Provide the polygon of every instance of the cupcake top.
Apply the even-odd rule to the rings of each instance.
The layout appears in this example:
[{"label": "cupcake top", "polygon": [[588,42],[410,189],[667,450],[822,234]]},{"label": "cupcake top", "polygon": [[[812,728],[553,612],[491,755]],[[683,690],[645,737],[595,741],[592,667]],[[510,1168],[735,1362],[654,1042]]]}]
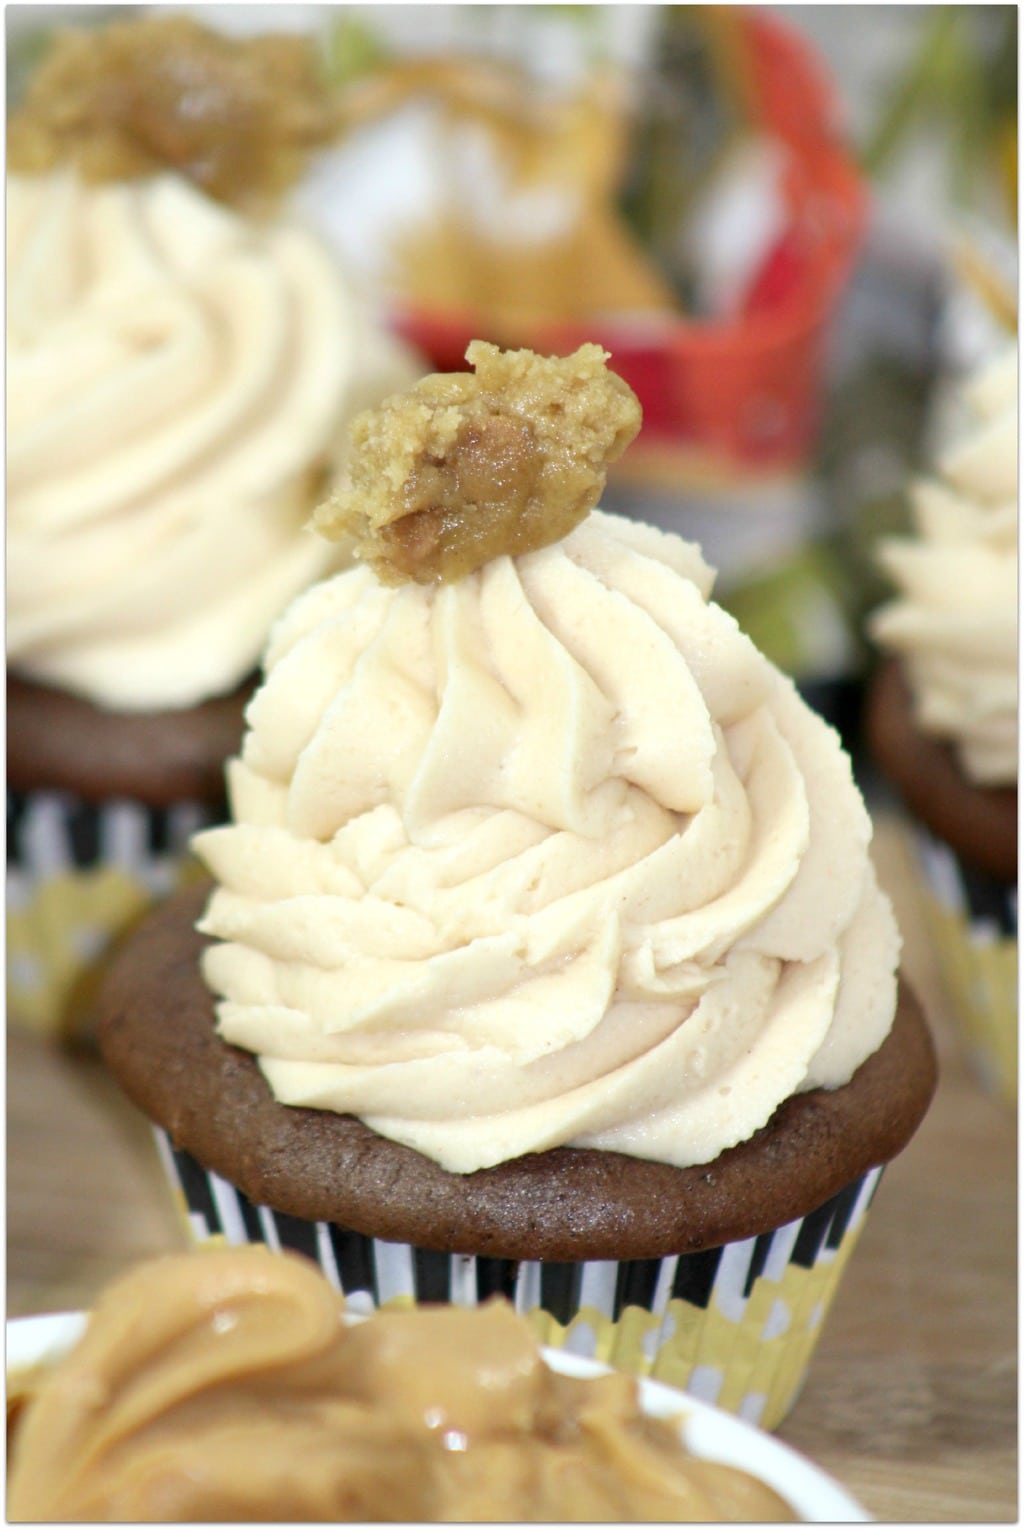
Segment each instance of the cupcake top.
[{"label": "cupcake top", "polygon": [[899,593],[872,616],[870,630],[879,645],[899,656],[912,699],[915,720],[922,732],[951,743],[965,778],[982,788],[1017,784],[1017,643],[1018,621],[1017,548],[1017,361],[1015,349],[988,363],[963,389],[968,420],[954,444],[939,456],[936,473],[912,486],[911,499],[916,535],[886,540],[878,556]]},{"label": "cupcake top", "polygon": [[[459,1174],[561,1144],[608,1149],[677,1166],[705,1163],[755,1133],[794,1091],[842,1085],[887,1036],[895,1012],[898,933],[869,861],[870,822],[838,739],[710,598],[713,575],[691,543],[596,511],[557,541],[495,556],[458,578],[385,584],[363,563],[302,595],[274,627],[241,756],[228,767],[233,822],[194,841],[217,883],[200,928],[217,939],[203,957],[223,1039],[254,1052],[278,1101],[349,1114]],[[558,449],[577,469],[589,462],[591,504],[604,484],[595,441],[623,449],[622,383],[596,370],[589,355],[549,364],[566,397]],[[528,417],[497,383],[503,369],[512,389],[525,361],[484,348],[495,441]],[[426,453],[453,493],[448,468],[481,427],[475,406],[439,404],[426,415],[455,406],[448,454]],[[411,474],[380,478],[375,528],[399,521]],[[433,390],[429,379],[411,394],[407,423]],[[448,515],[473,522],[473,506],[451,498]],[[547,427],[531,437],[546,458]]]},{"label": "cupcake top", "polygon": [[[347,419],[416,375],[412,358],[373,323],[363,296],[313,234],[252,203],[249,161],[216,152],[218,122],[230,147],[259,120],[234,74],[214,92],[211,79],[184,68],[180,40],[145,22],[65,43],[12,131],[7,183],[7,448],[8,658],[18,673],[124,712],[185,707],[232,689],[253,670],[273,619],[294,594],[344,560],[305,526],[312,508],[335,480],[346,448]],[[192,87],[194,96],[219,103],[220,116],[194,144],[171,116]],[[168,165],[184,141],[210,182]],[[231,117],[229,84],[242,102]],[[228,185],[247,193],[231,205]]]},{"label": "cupcake top", "polygon": [[694,1456],[680,1442],[678,1424],[644,1414],[634,1379],[620,1374],[575,1378],[549,1369],[526,1322],[502,1301],[468,1311],[452,1306],[380,1313],[365,1323],[345,1324],[340,1298],[311,1261],[254,1246],[199,1251],[141,1264],[104,1290],[78,1344],[43,1374],[14,1379],[15,1414],[7,1507],[15,1520],[219,1521],[558,1521],[564,1519],[792,1521],[796,1514],[772,1489],[741,1470]]}]

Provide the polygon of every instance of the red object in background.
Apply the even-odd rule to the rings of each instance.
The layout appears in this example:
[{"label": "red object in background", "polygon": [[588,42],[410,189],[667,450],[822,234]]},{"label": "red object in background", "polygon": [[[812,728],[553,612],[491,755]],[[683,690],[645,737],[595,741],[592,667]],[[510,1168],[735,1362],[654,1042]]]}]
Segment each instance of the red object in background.
[{"label": "red object in background", "polygon": [[[867,219],[867,189],[838,130],[836,98],[822,64],[806,41],[771,14],[744,7],[754,101],[752,127],[788,146],[790,159],[783,189],[789,217],[782,237],[767,254],[739,312],[727,320],[703,321],[623,318],[538,327],[517,342],[545,353],[566,354],[585,341],[601,342],[611,354],[613,368],[634,388],[644,409],[644,425],[637,447],[690,448],[740,472],[799,466],[812,448],[820,415],[822,374],[828,327],[850,275]],[[467,343],[478,333],[480,324],[457,314],[408,311],[395,315],[394,325],[441,370],[463,369]]]}]

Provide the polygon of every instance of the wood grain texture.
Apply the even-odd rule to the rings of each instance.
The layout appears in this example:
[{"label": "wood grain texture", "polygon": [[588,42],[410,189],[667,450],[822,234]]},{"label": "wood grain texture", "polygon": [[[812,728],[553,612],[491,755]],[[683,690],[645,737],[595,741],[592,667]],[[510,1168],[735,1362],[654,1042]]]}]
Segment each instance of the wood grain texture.
[{"label": "wood grain texture", "polygon": [[894,900],[904,938],[904,964],[932,1024],[940,1061],[940,1083],[932,1108],[911,1144],[887,1171],[837,1295],[801,1397],[777,1434],[842,1480],[874,1516],[886,1522],[1013,1522],[1017,1521],[1017,1141],[1015,1112],[984,1092],[964,1062],[955,1029],[931,956],[915,889],[910,848],[896,818],[876,817],[876,860],[881,878]]},{"label": "wood grain texture", "polygon": [[[879,1520],[893,1522],[1014,1522],[1017,1516],[1016,1116],[984,1093],[964,1064],[929,955],[909,869],[909,853],[895,819],[879,817],[875,852],[883,882],[894,896],[905,940],[905,965],[932,1023],[942,1069],[937,1097],[915,1139],[887,1171],[829,1317],[803,1393],[778,1435],[838,1477]],[[8,1042],[7,1295],[9,1316],[86,1306],[106,1280],[141,1258],[183,1246],[185,1239],[146,1124],[119,1094],[95,1058],[67,1055],[13,1030]]]}]

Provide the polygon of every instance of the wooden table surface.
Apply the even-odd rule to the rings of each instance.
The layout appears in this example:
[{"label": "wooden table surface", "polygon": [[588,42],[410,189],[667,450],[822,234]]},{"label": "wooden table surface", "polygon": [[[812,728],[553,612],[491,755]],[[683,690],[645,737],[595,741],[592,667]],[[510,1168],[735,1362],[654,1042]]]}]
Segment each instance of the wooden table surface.
[{"label": "wooden table surface", "polygon": [[[1017,1517],[1016,1116],[984,1094],[962,1062],[927,953],[907,873],[907,850],[894,820],[879,818],[875,859],[897,906],[905,940],[905,966],[929,1013],[943,1071],[937,1098],[918,1135],[886,1174],[833,1306],[801,1397],[777,1433],[837,1477],[881,1521],[1014,1521]],[[181,1246],[183,1235],[145,1123],[118,1093],[96,1060],[68,1056],[12,1029],[8,1044],[7,1316],[87,1306],[104,1282],[137,1259]]]}]

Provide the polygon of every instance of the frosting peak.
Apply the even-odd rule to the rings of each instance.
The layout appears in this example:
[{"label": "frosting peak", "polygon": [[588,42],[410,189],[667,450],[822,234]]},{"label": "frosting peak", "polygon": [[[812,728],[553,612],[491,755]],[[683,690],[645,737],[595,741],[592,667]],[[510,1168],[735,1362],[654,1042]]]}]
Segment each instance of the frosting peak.
[{"label": "frosting peak", "polygon": [[650,528],[596,511],[559,543],[515,558],[501,556],[453,585],[382,587],[365,567],[340,574],[297,599],[273,631],[241,758],[228,768],[234,822],[194,841],[218,884],[200,927],[218,939],[203,958],[223,1037],[254,1052],[281,1102],[348,1112],[460,1173],[563,1143],[617,1150],[680,1165],[705,1162],[757,1130],[794,1090],[842,1084],[886,1036],[894,1013],[898,936],[868,860],[869,821],[837,738],[709,597],[713,576],[694,546]]}]

